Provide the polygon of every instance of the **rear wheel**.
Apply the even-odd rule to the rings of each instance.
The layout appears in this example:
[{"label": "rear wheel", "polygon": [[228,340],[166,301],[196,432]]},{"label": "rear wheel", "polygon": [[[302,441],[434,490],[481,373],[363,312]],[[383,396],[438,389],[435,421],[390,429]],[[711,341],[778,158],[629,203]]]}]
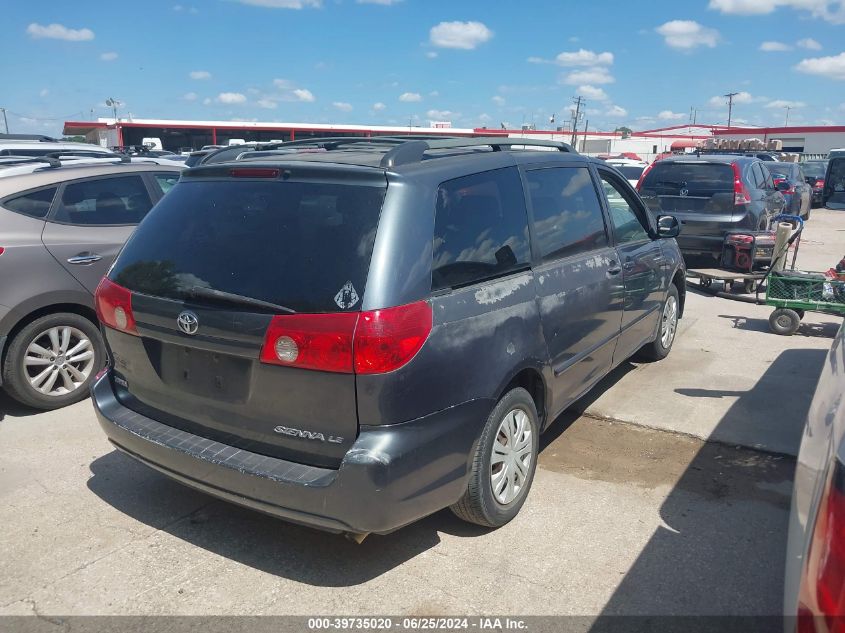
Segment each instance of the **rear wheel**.
[{"label": "rear wheel", "polygon": [[3,367],[4,387],[9,395],[25,405],[44,410],[59,408],[79,401],[87,397],[89,387],[96,373],[106,364],[106,354],[99,330],[92,322],[78,314],[68,313],[58,313],[38,318],[21,329],[10,342]]},{"label": "rear wheel", "polygon": [[797,311],[787,308],[778,308],[772,312],[769,318],[769,322],[771,331],[780,335],[789,336],[793,334],[799,329],[801,318]]},{"label": "rear wheel", "polygon": [[671,283],[661,313],[660,322],[657,336],[654,341],[640,349],[637,356],[646,360],[657,361],[664,359],[669,355],[676,335],[680,311],[679,294],[675,285]]},{"label": "rear wheel", "polygon": [[489,416],[481,435],[473,460],[467,489],[462,498],[450,508],[458,517],[468,522],[488,527],[502,527],[516,516],[524,503],[533,480],[539,448],[539,421],[535,404],[529,393],[523,388],[514,388],[504,395]]}]

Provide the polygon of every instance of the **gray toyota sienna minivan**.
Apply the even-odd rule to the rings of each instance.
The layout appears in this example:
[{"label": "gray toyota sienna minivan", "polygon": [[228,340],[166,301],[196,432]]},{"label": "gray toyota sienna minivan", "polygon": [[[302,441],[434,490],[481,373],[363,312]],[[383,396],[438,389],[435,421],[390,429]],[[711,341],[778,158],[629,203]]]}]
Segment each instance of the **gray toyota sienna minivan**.
[{"label": "gray toyota sienna minivan", "polygon": [[562,143],[531,141],[540,151],[517,148],[530,141],[504,138],[425,140],[352,138],[290,145],[322,150],[203,166],[190,169],[138,228],[99,287],[96,302],[111,360],[91,390],[102,427],[115,447],[172,478],[216,496],[296,522],[349,534],[386,533],[448,506],[463,519],[494,528],[512,519],[525,501],[536,469],[540,432],[615,366],[637,352],[656,360],[669,354],[684,304],[684,267],[674,238],[679,226],[672,216],[653,218],[625,179],[600,161],[580,156]]}]

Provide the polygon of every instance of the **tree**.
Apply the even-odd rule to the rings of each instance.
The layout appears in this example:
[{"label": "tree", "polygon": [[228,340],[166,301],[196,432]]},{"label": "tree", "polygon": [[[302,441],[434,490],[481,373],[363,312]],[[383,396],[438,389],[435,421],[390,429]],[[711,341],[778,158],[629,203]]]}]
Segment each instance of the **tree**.
[{"label": "tree", "polygon": [[622,135],[622,139],[626,139],[630,137],[632,135],[632,131],[629,127],[621,126],[615,129],[616,134],[617,133],[621,133]]}]

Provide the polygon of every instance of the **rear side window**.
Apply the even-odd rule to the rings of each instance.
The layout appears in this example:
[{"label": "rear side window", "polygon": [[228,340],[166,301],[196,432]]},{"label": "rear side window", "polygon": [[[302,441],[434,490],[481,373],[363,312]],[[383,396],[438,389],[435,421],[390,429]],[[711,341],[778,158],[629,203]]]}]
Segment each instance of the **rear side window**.
[{"label": "rear side window", "polygon": [[562,258],[606,246],[608,242],[602,209],[588,167],[566,167],[526,171],[526,179],[533,212],[534,233],[536,244],[542,258],[546,260]]},{"label": "rear side window", "polygon": [[55,221],[78,225],[123,225],[139,223],[151,208],[152,204],[149,195],[141,177],[136,175],[86,180],[67,184],[62,193],[58,208],[54,217]]},{"label": "rear side window", "polygon": [[433,242],[432,286],[434,290],[471,284],[486,279],[497,277],[530,264],[530,250],[528,238],[527,217],[521,180],[517,168],[507,168],[464,177],[443,183],[439,188],[436,210],[435,232]]},{"label": "rear side window", "polygon": [[49,211],[58,187],[50,187],[5,200],[3,204],[5,208],[15,212],[35,218],[45,218]]},{"label": "rear side window", "polygon": [[680,195],[681,189],[686,189],[686,195],[706,197],[721,192],[732,192],[734,187],[734,174],[731,165],[726,163],[686,163],[662,162],[656,164],[645,177],[641,189],[652,191],[657,195]]},{"label": "rear side window", "polygon": [[133,235],[116,262],[110,278],[133,291],[166,298],[186,299],[195,286],[247,296],[307,313],[360,310],[385,188],[348,184],[240,180],[180,181],[157,205]]}]

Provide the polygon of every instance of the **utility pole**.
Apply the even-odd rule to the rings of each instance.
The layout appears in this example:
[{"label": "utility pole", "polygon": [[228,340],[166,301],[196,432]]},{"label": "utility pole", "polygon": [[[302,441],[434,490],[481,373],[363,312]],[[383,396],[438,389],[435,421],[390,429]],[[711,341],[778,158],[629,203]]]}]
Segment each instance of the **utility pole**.
[{"label": "utility pole", "polygon": [[6,109],[4,108],[0,108],[1,111],[2,109],[3,116],[5,133],[8,134],[9,132],[8,124],[6,114]]},{"label": "utility pole", "polygon": [[789,114],[792,107],[792,106],[787,105],[786,107],[785,105],[786,112],[786,116],[785,127],[788,127],[789,121]]},{"label": "utility pole", "polygon": [[577,98],[573,98],[576,108],[573,118],[572,133],[571,144],[574,148],[576,143],[577,137],[577,132],[578,124],[580,120],[581,112],[582,105],[584,105],[584,99],[580,96],[575,97]]},{"label": "utility pole", "polygon": [[728,105],[729,109],[727,127],[730,128],[731,126],[732,116],[733,98],[739,94],[735,92],[724,95],[724,97],[728,98]]}]

